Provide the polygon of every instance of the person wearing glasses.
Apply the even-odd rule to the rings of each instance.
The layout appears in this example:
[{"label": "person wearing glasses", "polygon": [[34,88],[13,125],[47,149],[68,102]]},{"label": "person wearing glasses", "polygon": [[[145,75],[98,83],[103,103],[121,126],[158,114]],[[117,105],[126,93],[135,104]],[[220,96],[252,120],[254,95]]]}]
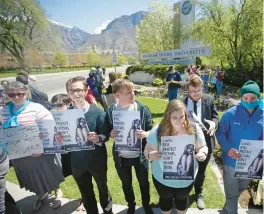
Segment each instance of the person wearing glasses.
[{"label": "person wearing glasses", "polygon": [[[55,164],[60,162],[59,158],[54,154],[34,154],[31,156],[12,160],[13,165],[19,182],[20,187],[35,193],[37,195],[37,199],[33,206],[32,211],[37,212],[41,207],[45,198],[48,196],[48,193],[59,187],[60,183],[64,181],[64,178],[62,173],[61,164]],[[10,100],[7,106],[2,109],[0,113],[1,121],[3,125],[2,129],[8,129],[14,127],[22,126],[37,125],[35,120],[54,120],[50,112],[40,104],[31,102],[28,100],[29,90],[27,86],[19,82],[12,82],[5,88],[5,92]]]},{"label": "person wearing glasses", "polygon": [[208,155],[205,161],[199,163],[199,167],[197,176],[194,184],[196,197],[196,201],[198,209],[204,209],[205,207],[204,199],[202,191],[203,191],[203,186],[205,178],[205,171],[210,159],[210,157],[215,147],[215,140],[214,133],[219,121],[215,102],[214,97],[208,94],[202,94],[203,88],[203,81],[198,75],[194,74],[190,76],[188,84],[187,83],[188,95],[184,100],[185,105],[186,104],[188,113],[189,112],[194,115],[188,115],[192,120],[195,116],[195,122],[198,122],[201,127],[203,131],[208,149]]},{"label": "person wearing glasses", "polygon": [[94,105],[90,105],[85,99],[88,89],[85,78],[81,77],[76,77],[67,81],[66,85],[66,89],[68,94],[72,101],[72,107],[69,109],[82,109],[90,131],[88,135],[88,141],[95,143],[95,149],[91,150],[87,150],[77,151],[71,152],[71,159],[72,173],[81,193],[84,207],[85,207],[87,213],[97,214],[99,213],[96,200],[95,195],[93,188],[92,178],[94,178],[98,188],[99,192],[100,203],[104,213],[107,214],[112,214],[112,200],[107,184],[107,152],[106,148],[105,143],[109,138],[109,136],[106,136],[102,133],[106,133],[103,126],[104,122],[105,113],[101,109]]}]

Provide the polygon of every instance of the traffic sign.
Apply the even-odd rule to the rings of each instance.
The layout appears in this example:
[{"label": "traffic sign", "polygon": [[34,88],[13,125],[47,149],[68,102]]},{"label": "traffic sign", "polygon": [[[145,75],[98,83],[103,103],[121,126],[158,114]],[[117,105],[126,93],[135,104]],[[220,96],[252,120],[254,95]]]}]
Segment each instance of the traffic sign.
[{"label": "traffic sign", "polygon": [[117,55],[114,51],[112,54],[112,64],[116,65],[117,63]]}]

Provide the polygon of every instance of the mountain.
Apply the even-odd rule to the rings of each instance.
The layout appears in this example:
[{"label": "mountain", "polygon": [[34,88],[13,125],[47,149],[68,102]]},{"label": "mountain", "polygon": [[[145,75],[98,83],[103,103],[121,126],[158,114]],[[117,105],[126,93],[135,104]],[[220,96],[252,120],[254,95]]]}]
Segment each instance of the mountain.
[{"label": "mountain", "polygon": [[118,51],[125,55],[134,55],[137,53],[136,34],[136,30],[135,26],[139,24],[141,20],[143,20],[146,14],[144,11],[140,11],[131,15],[124,15],[120,17],[115,19],[111,22],[108,25],[100,34],[90,34],[78,28],[63,24],[52,20],[48,20],[50,24],[50,30],[52,33],[54,41],[59,44],[60,49],[66,52],[77,52],[86,53],[94,47],[96,47],[96,51],[99,53],[109,54],[114,47]]},{"label": "mountain", "polygon": [[91,36],[92,35],[76,27],[74,27],[48,19],[50,27],[50,31],[55,38],[52,39],[55,41],[59,44],[60,49],[61,49],[66,52],[76,52],[79,47],[83,45],[88,41]]},{"label": "mountain", "polygon": [[115,50],[120,51],[124,55],[134,55],[137,53],[136,34],[136,27],[140,22],[140,21],[144,19],[147,13],[143,11],[138,12],[131,15],[124,15],[120,17],[115,19],[109,23],[105,30],[102,31],[101,34],[96,34],[92,35],[88,40],[79,50],[81,52],[86,52],[90,50],[95,44],[98,52],[103,51],[103,52],[111,50],[115,47]]}]

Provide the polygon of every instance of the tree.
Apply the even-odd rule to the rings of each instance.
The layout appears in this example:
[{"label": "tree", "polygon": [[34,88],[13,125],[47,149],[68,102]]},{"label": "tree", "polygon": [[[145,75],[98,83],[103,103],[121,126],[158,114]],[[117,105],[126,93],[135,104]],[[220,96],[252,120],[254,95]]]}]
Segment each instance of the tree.
[{"label": "tree", "polygon": [[210,0],[205,0],[197,3],[199,13],[197,17],[200,17],[192,26],[182,30],[183,34],[183,38],[187,39],[190,36],[194,36],[195,38],[203,40],[204,44],[211,44],[213,51],[213,57],[218,59],[223,66],[230,68],[235,72],[231,74],[227,72],[227,76],[232,76],[242,83],[248,79],[255,79],[262,86],[262,72],[263,68],[262,57],[263,52],[262,43],[262,30],[263,22],[262,17],[263,13],[261,0],[239,0],[241,1],[234,0],[230,1]]},{"label": "tree", "polygon": [[62,73],[63,71],[63,66],[65,66],[67,64],[68,60],[67,55],[61,52],[56,52],[54,58],[54,63],[62,68]]},{"label": "tree", "polygon": [[89,50],[87,57],[87,61],[90,66],[95,66],[96,64],[100,64],[100,56],[97,54],[92,50],[90,52]]},{"label": "tree", "polygon": [[121,64],[126,64],[127,62],[127,60],[125,56],[119,55],[118,56],[118,64],[123,65]]},{"label": "tree", "polygon": [[153,52],[173,49],[174,45],[173,32],[173,9],[166,4],[151,3],[148,13],[145,18],[145,19],[140,22],[139,26],[136,27],[136,36],[138,47],[140,53],[145,52]]},{"label": "tree", "polygon": [[36,48],[37,46],[41,44],[41,40],[40,36],[47,30],[47,21],[44,12],[38,3],[34,0],[0,0],[0,44],[3,48],[8,50],[16,59],[20,67],[25,70],[29,69],[25,62],[25,50],[32,45]]}]

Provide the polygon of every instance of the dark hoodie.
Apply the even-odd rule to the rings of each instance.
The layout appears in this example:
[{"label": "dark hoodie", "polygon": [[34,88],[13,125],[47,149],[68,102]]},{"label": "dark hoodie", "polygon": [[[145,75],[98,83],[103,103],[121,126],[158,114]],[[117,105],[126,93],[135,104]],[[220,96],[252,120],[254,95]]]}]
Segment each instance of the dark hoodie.
[{"label": "dark hoodie", "polygon": [[[141,126],[142,130],[147,131],[151,130],[153,126],[152,114],[151,113],[147,106],[137,101],[136,100],[138,111],[140,111]],[[106,112],[104,124],[104,130],[106,131],[105,135],[109,135],[112,129],[113,131],[113,126],[112,113],[115,108],[115,104],[112,104],[107,110]],[[144,151],[146,143],[146,139],[143,139],[142,142],[142,152]],[[118,155],[118,152],[114,152],[114,155]],[[113,144],[113,148],[115,148],[115,144]]]}]

